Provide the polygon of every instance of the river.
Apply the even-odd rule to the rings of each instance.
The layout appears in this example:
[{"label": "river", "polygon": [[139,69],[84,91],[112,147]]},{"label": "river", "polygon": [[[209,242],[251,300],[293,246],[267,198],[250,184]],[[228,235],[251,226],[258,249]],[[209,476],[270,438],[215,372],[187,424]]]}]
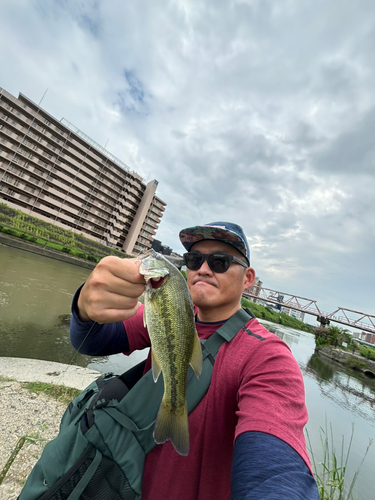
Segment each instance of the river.
[{"label": "river", "polygon": [[[89,270],[45,257],[0,245],[0,357],[21,357],[55,361],[89,367],[104,372],[108,371],[121,372],[145,357],[146,352],[137,352],[128,358],[121,354],[100,358],[93,358],[76,353],[70,345],[68,325],[59,323],[59,315],[70,313],[70,306],[73,293],[88,276]],[[339,365],[322,361],[319,357],[314,356],[314,337],[310,334],[265,322],[265,326],[282,338],[290,347],[301,369],[304,378],[309,419],[307,427],[316,463],[322,460],[322,447],[320,443],[321,429],[328,427],[329,438],[332,427],[333,443],[339,457],[343,435],[347,449],[354,426],[354,434],[347,467],[347,478],[351,478],[360,465],[370,438],[375,438],[375,382],[342,369]],[[358,500],[375,500],[375,479],[373,475],[375,460],[375,442],[371,447],[361,469],[353,497]]]}]

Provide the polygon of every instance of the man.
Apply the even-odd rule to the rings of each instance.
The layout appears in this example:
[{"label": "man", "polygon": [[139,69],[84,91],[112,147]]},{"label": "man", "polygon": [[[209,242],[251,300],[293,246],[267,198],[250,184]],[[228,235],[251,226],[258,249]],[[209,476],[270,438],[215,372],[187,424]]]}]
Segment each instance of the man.
[{"label": "man", "polygon": [[[190,500],[259,499],[318,500],[318,494],[306,449],[303,431],[307,418],[301,372],[287,345],[259,324],[255,318],[250,318],[245,328],[241,329],[231,341],[221,346],[216,358],[209,390],[189,416],[190,450],[188,457],[177,455],[170,441],[154,448],[146,457],[142,486],[142,498],[146,500],[173,499]],[[137,301],[146,284],[134,260],[107,257],[100,262],[74,298],[71,331],[71,343],[80,352],[92,355],[107,355],[120,352],[128,353],[150,346],[147,330],[143,325],[143,306]],[[180,231],[180,239],[187,252],[184,257],[187,268],[187,282],[196,310],[196,328],[201,339],[208,338],[240,309],[242,292],[254,283],[255,275],[249,261],[250,254],[246,236],[240,226],[225,222],[216,222],[201,226],[188,228]]]}]

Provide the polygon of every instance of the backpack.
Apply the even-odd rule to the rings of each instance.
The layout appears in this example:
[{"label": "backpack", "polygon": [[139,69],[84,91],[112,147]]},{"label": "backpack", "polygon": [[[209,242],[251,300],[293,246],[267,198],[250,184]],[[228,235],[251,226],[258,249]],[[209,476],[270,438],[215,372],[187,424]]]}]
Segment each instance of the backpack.
[{"label": "backpack", "polygon": [[[141,500],[141,492],[143,469],[146,454],[156,446],[153,437],[153,428],[164,391],[163,377],[159,377],[156,384],[153,380],[151,370],[142,376],[145,365],[145,360],[118,377],[111,373],[105,374],[92,383],[71,402],[63,415],[58,436],[46,445],[40,458],[31,472],[20,495],[17,500]],[[188,372],[186,399],[189,413],[197,406],[209,388],[215,358],[220,347],[224,341],[230,342],[236,334],[253,316],[251,312],[241,309],[233,316],[207,340],[201,340],[203,359],[203,368],[199,381],[190,366]]]}]

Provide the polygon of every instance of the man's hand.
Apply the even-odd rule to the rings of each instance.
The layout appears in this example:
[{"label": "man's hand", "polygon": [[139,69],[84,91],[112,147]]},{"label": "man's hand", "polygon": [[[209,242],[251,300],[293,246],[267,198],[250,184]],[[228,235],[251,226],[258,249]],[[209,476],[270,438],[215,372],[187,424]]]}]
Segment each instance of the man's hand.
[{"label": "man's hand", "polygon": [[138,299],[145,289],[145,281],[143,277],[139,272],[139,268],[134,259],[122,259],[112,256],[108,256],[101,260],[92,272],[81,290],[77,305],[80,319],[84,321],[94,320],[100,324],[121,321],[130,318],[136,313],[140,306]]}]

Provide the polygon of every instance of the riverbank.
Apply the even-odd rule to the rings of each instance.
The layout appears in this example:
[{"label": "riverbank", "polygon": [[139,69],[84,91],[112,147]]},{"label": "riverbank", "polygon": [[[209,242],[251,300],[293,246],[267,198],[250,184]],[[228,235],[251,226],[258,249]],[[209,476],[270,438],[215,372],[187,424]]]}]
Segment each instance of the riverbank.
[{"label": "riverbank", "polygon": [[360,371],[370,378],[375,378],[375,361],[370,360],[365,358],[359,354],[332,347],[322,347],[320,348],[316,348],[315,352],[324,358],[327,358],[343,365],[348,368]]},{"label": "riverbank", "polygon": [[61,252],[57,250],[50,249],[34,243],[26,241],[20,238],[5,234],[0,232],[0,243],[7,246],[40,255],[57,260],[82,267],[89,269],[93,269],[95,267],[96,263],[88,261],[84,259],[66,254]]},{"label": "riverbank", "polygon": [[67,365],[60,363],[20,358],[0,358],[0,391],[1,395],[0,416],[0,440],[1,444],[0,453],[0,473],[21,437],[26,436],[27,438],[21,450],[16,457],[0,487],[0,500],[16,500],[21,491],[26,479],[40,456],[45,444],[57,435],[61,418],[66,408],[66,404],[61,403],[43,393],[37,394],[31,392],[23,386],[23,382],[31,382],[35,381],[62,385],[82,390],[100,375],[100,372],[76,366]]}]

